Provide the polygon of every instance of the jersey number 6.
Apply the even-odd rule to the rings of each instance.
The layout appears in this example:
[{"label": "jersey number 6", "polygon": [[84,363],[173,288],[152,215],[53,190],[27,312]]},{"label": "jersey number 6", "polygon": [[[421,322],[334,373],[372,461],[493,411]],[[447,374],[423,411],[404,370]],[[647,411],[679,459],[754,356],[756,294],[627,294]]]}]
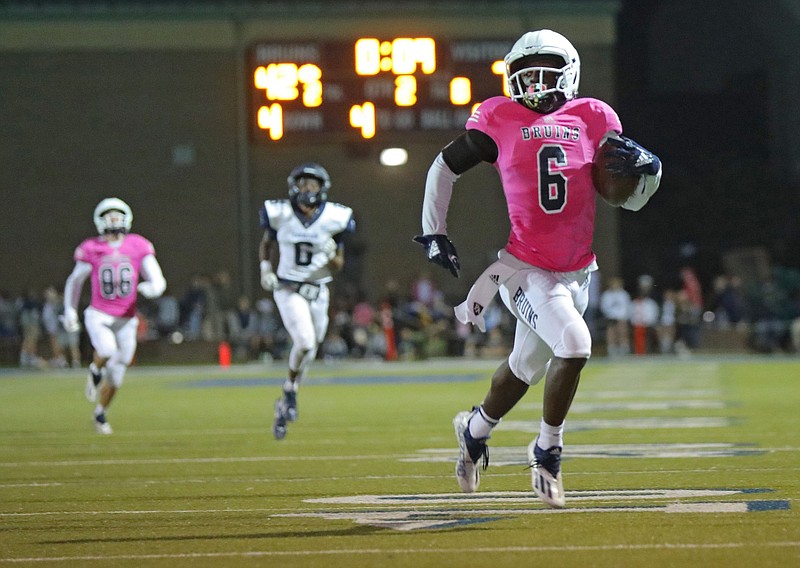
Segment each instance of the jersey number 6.
[{"label": "jersey number 6", "polygon": [[306,266],[310,265],[313,254],[313,244],[308,242],[297,242],[295,245],[295,264],[298,266]]},{"label": "jersey number 6", "polygon": [[559,213],[564,209],[567,198],[567,179],[561,172],[551,170],[551,164],[562,167],[567,165],[566,155],[561,145],[543,145],[538,152],[539,190],[539,203],[542,210],[548,214]]}]

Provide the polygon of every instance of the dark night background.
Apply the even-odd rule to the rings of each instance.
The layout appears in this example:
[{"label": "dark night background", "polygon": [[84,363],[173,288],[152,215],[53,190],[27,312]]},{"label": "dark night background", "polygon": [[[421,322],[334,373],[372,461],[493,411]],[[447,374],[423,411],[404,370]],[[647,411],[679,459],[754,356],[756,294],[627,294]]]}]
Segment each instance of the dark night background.
[{"label": "dark night background", "polygon": [[694,265],[706,286],[714,275],[723,271],[722,254],[738,247],[765,246],[775,264],[800,267],[800,224],[797,217],[800,183],[795,173],[798,148],[781,151],[791,140],[775,140],[781,122],[796,122],[797,108],[779,107],[781,89],[797,90],[797,53],[785,48],[800,35],[800,24],[790,2],[671,2],[625,0],[618,19],[617,69],[617,107],[628,135],[643,142],[662,157],[665,172],[662,187],[649,206],[635,214],[623,212],[621,222],[622,258],[627,281],[646,271],[668,285],[682,262]]},{"label": "dark night background", "polygon": [[[63,280],[71,267],[71,249],[92,230],[87,210],[110,191],[126,196],[137,214],[136,228],[153,239],[170,274],[170,287],[179,295],[193,271],[230,270],[243,290],[255,289],[256,210],[266,195],[283,196],[286,172],[298,162],[299,147],[288,145],[249,149],[250,171],[245,171],[237,126],[245,122],[239,112],[235,34],[250,25],[251,37],[326,37],[364,33],[448,33],[508,35],[509,45],[524,29],[563,25],[580,47],[584,70],[583,94],[609,94],[628,135],[658,154],[664,162],[664,180],[650,204],[638,213],[619,211],[619,259],[601,264],[609,277],[617,265],[628,284],[645,272],[652,275],[660,289],[674,287],[680,265],[694,265],[707,291],[714,276],[730,269],[748,272],[748,258],[734,252],[759,247],[761,261],[792,267],[800,266],[800,225],[797,221],[800,181],[800,3],[795,0],[708,0],[612,0],[409,2],[127,2],[107,0],[103,2],[0,1],[0,92],[0,114],[5,129],[0,149],[0,189],[10,197],[0,216],[1,261],[19,265],[3,279],[11,289]],[[322,136],[301,151],[331,167],[337,197],[360,212],[368,287],[377,295],[383,278],[408,277],[420,269],[420,255],[409,239],[419,230],[420,189],[431,159],[451,135],[419,135],[410,145],[409,165],[392,172],[376,164],[377,144],[343,144]],[[478,275],[486,263],[485,251],[495,251],[505,242],[507,217],[494,170],[486,165],[470,173],[471,200],[453,200],[452,214],[473,219],[476,212],[493,221],[482,236],[462,223],[452,223],[459,246],[472,254],[464,258],[466,280]],[[30,230],[44,201],[58,212],[41,230]],[[145,39],[128,33],[118,45],[112,36],[119,24],[136,26]],[[436,273],[439,284],[453,294],[463,294],[462,283]],[[21,242],[32,262],[19,263],[9,242]],[[49,34],[61,30],[64,48],[50,46]],[[81,33],[75,41],[59,26],[65,22]],[[616,43],[613,47],[614,27],[603,25],[616,10]],[[192,156],[188,165],[175,162],[176,152]],[[356,22],[348,6],[362,7]],[[170,44],[174,30],[184,35]],[[200,242],[204,254],[193,254]]]}]

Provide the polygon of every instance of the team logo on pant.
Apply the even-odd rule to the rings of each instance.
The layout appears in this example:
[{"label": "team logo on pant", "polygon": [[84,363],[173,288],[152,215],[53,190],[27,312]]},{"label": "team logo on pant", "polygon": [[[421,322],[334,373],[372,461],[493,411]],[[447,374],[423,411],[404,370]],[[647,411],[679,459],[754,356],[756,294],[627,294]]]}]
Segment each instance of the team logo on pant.
[{"label": "team logo on pant", "polygon": [[532,329],[536,329],[536,322],[538,316],[521,288],[518,288],[514,295],[513,300],[518,309],[521,317],[525,319],[532,328]]}]

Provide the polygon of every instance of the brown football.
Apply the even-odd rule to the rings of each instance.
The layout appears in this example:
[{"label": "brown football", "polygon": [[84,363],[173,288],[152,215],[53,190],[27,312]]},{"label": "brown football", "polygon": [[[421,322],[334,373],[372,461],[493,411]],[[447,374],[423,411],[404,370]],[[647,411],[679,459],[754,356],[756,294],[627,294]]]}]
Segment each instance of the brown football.
[{"label": "brown football", "polygon": [[613,149],[611,145],[606,142],[597,150],[592,167],[592,175],[594,186],[597,191],[606,202],[613,206],[620,206],[632,195],[639,183],[640,175],[618,176],[613,175],[606,169],[606,165],[619,158],[606,156],[605,153]]}]

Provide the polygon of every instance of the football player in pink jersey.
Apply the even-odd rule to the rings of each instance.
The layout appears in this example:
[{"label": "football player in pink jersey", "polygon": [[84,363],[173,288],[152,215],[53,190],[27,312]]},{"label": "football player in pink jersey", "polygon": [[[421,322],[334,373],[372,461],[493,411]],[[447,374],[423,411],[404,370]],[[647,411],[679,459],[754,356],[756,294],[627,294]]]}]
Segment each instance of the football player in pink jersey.
[{"label": "football player in pink jersey", "polygon": [[99,235],[85,240],[77,247],[74,254],[75,266],[66,282],[64,294],[64,326],[67,331],[79,331],[80,325],[77,310],[83,284],[87,277],[91,277],[91,304],[84,312],[84,324],[94,349],[93,357],[85,389],[86,399],[97,404],[92,417],[98,434],[112,434],[112,429],[104,413],[123,382],[125,371],[132,361],[137,345],[137,330],[139,321],[136,315],[137,292],[148,298],[156,298],[162,295],[167,286],[151,242],[137,234],[130,233],[133,217],[130,207],[119,198],[108,198],[101,201],[95,209],[93,219]]},{"label": "football player in pink jersey", "polygon": [[455,308],[458,319],[484,328],[483,311],[497,292],[517,320],[513,349],[494,374],[488,392],[481,405],[457,415],[453,421],[460,450],[455,478],[464,492],[474,492],[480,483],[478,460],[485,469],[488,463],[487,442],[494,427],[512,409],[532,385],[544,378],[543,410],[538,437],[531,442],[527,452],[535,494],[551,508],[565,507],[561,469],[564,423],[578,385],[580,374],[591,353],[591,336],[582,315],[587,306],[590,277],[597,267],[592,245],[596,194],[591,170],[599,147],[609,141],[601,155],[612,155],[605,168],[614,176],[638,177],[632,181],[636,189],[619,205],[632,211],[642,208],[659,186],[661,174],[660,159],[624,135],[618,116],[608,104],[594,98],[577,98],[581,65],[577,51],[565,37],[549,29],[524,33],[505,58],[509,97],[497,96],[484,101],[467,121],[466,130],[436,156],[427,176],[422,216],[423,234],[414,239],[425,246],[428,260],[446,268],[457,278],[460,268],[457,251],[447,236],[446,216],[454,184],[459,176],[482,161],[492,164],[498,171],[506,199],[512,231],[504,249],[471,288],[465,302]]}]

